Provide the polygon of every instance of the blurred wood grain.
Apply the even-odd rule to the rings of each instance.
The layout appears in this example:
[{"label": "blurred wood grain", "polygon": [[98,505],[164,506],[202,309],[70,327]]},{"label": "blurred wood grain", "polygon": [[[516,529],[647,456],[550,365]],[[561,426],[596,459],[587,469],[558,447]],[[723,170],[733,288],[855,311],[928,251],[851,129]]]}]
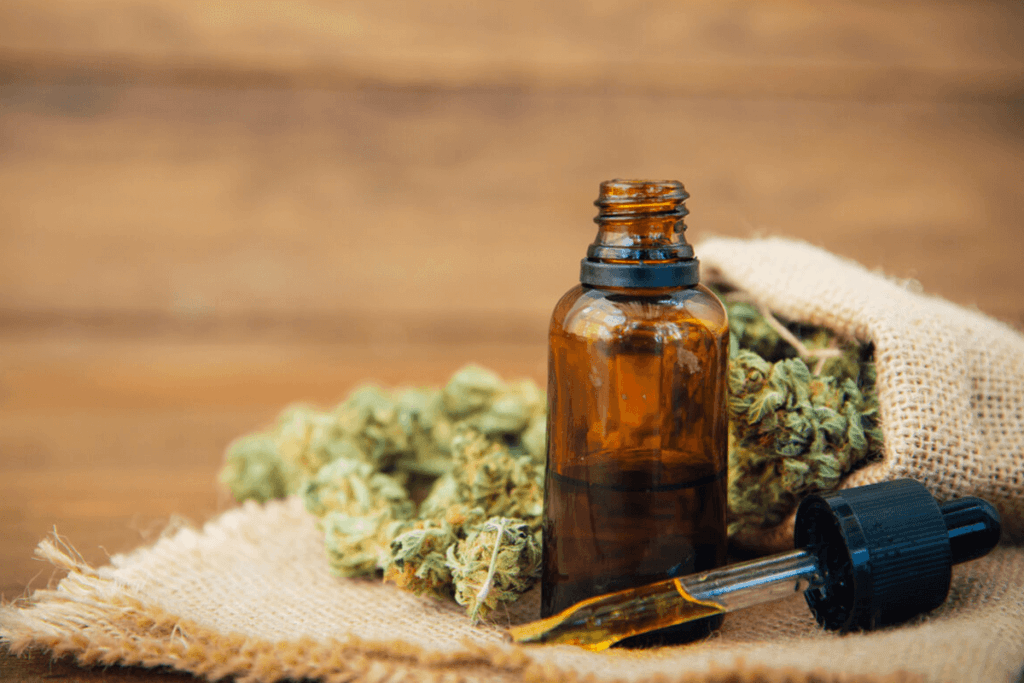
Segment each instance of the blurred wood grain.
[{"label": "blurred wood grain", "polygon": [[[0,596],[9,601],[57,577],[30,556],[36,543],[55,528],[93,564],[155,538],[175,515],[200,523],[231,504],[215,484],[222,453],[232,438],[262,426],[292,400],[331,404],[360,382],[438,385],[466,361],[482,362],[509,376],[545,379],[545,327],[553,302],[577,280],[578,263],[594,233],[592,201],[603,178],[638,176],[680,178],[690,192],[689,238],[774,234],[804,239],[1019,326],[1024,325],[1024,198],[1024,5],[1018,2],[774,2],[584,2],[528,0],[512,3],[378,1],[8,0],[0,4],[0,474]],[[148,680],[160,674],[136,670],[91,671],[0,653],[0,677],[15,680]]]},{"label": "blurred wood grain", "polygon": [[[642,175],[681,178],[691,193],[690,237],[761,232],[801,237],[899,276],[920,278],[926,289],[1010,319],[1020,317],[1016,293],[1024,282],[1014,256],[1024,245],[1018,223],[1024,174],[1024,140],[1014,126],[1017,107],[961,104],[868,104],[486,93],[232,91],[86,85],[71,91],[39,85],[8,85],[0,165],[0,303],[6,325],[38,315],[165,316],[189,325],[213,318],[252,320],[297,317],[336,322],[341,335],[461,334],[467,327],[507,335],[510,327],[542,329],[552,303],[577,278],[578,261],[591,238],[597,181],[605,178]],[[1002,245],[977,240],[981,233]]]},{"label": "blurred wood grain", "polygon": [[525,0],[514,3],[372,1],[238,0],[210,3],[203,0],[9,0],[0,7],[0,50],[9,66],[39,73],[76,71],[139,78],[227,85],[231,82],[328,86],[380,84],[426,87],[534,87],[605,92],[616,89],[660,93],[854,97],[859,99],[1018,98],[1024,87],[1024,63],[1019,48],[1024,29],[1024,8],[1013,2],[937,3],[918,0],[900,3],[898,12],[886,4],[839,0],[824,2],[673,2],[669,0],[610,2]]}]

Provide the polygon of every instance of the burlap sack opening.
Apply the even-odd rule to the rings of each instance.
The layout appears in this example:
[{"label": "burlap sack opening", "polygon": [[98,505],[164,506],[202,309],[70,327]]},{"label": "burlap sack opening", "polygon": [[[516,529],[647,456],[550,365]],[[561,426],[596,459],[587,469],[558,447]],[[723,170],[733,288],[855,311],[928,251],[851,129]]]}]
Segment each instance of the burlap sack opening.
[{"label": "burlap sack opening", "polygon": [[[941,500],[972,494],[989,500],[1001,511],[1008,536],[1019,540],[1024,529],[1024,339],[1018,332],[979,313],[920,292],[804,243],[778,239],[760,240],[709,240],[700,246],[699,255],[716,277],[749,293],[774,312],[789,319],[828,327],[841,334],[874,344],[881,420],[886,445],[882,460],[856,470],[842,482],[845,488],[901,477],[918,478]],[[770,533],[742,540],[767,550],[787,547],[792,535],[792,517]]]},{"label": "burlap sack opening", "polygon": [[[248,503],[208,523],[202,530],[182,529],[96,570],[53,542],[41,543],[40,554],[69,572],[55,590],[37,591],[29,600],[0,610],[0,636],[15,653],[36,647],[89,664],[135,664],[172,667],[214,680],[228,675],[255,682],[307,677],[343,681],[429,680],[571,680],[848,681],[854,680],[1009,681],[1019,674],[1024,658],[1024,549],[1007,541],[984,559],[955,568],[950,600],[932,613],[901,626],[842,637],[818,629],[800,597],[729,615],[721,631],[706,641],[668,648],[590,653],[569,646],[523,647],[508,643],[504,627],[536,616],[536,595],[530,595],[480,626],[472,625],[457,605],[416,597],[378,582],[332,578],[314,521],[296,499],[259,506]],[[710,240],[697,247],[706,270],[753,295],[783,317],[822,325],[875,344],[882,420],[886,441],[884,458],[851,474],[846,487],[905,475],[922,480],[940,499],[977,494],[1000,508],[1008,534],[1020,539],[1024,517],[1024,336],[980,314],[921,294],[808,245],[784,240]],[[773,550],[789,545],[789,524],[747,541]]]}]

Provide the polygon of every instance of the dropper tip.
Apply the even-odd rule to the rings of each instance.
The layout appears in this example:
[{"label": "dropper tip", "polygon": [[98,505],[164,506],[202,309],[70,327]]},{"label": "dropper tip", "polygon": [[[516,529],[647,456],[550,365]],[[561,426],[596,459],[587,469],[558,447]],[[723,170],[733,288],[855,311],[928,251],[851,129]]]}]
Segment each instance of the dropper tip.
[{"label": "dropper tip", "polygon": [[510,627],[509,632],[514,642],[526,644],[540,644],[544,643],[576,645],[592,651],[598,651],[606,649],[617,639],[609,639],[593,638],[593,633],[588,633],[588,629],[582,629],[575,625],[566,624],[570,610],[542,619],[524,624]]},{"label": "dropper tip", "polygon": [[980,498],[969,496],[949,501],[940,507],[947,530],[952,556],[952,564],[958,564],[984,556],[996,546],[1001,536],[1001,518],[996,508],[989,502]]}]

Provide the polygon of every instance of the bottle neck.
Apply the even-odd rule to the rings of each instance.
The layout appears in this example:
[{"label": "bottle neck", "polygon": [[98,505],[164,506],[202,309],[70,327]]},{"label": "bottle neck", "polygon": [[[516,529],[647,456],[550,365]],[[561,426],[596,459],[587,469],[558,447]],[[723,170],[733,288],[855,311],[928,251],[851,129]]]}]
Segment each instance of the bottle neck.
[{"label": "bottle neck", "polygon": [[684,217],[689,213],[683,203],[689,197],[681,183],[673,181],[612,180],[602,183],[600,196],[595,203],[600,209],[595,221],[600,228],[581,265],[581,282],[586,285],[607,287],[650,288],[692,286],[699,282],[699,267],[691,246],[686,242]]},{"label": "bottle neck", "polygon": [[674,212],[670,215],[626,216],[607,219],[601,216],[594,220],[600,225],[594,241],[588,248],[587,257],[597,261],[611,263],[667,263],[694,258],[693,248],[685,241],[683,218]]}]

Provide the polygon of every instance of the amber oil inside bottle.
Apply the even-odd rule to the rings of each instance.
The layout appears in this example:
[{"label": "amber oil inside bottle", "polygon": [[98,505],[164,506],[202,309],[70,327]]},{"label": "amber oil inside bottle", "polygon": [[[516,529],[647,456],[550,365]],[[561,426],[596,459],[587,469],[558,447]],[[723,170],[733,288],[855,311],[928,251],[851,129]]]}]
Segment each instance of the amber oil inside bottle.
[{"label": "amber oil inside bottle", "polygon": [[[679,182],[618,180],[603,182],[599,199],[598,234],[581,265],[581,285],[569,291],[554,308],[549,335],[549,410],[541,616],[550,616],[588,597],[714,568],[724,563],[726,544],[726,368],[728,352],[728,322],[722,303],[698,281],[697,262],[684,236],[685,191]],[[643,636],[640,644],[685,640],[707,633],[721,617]]]}]

